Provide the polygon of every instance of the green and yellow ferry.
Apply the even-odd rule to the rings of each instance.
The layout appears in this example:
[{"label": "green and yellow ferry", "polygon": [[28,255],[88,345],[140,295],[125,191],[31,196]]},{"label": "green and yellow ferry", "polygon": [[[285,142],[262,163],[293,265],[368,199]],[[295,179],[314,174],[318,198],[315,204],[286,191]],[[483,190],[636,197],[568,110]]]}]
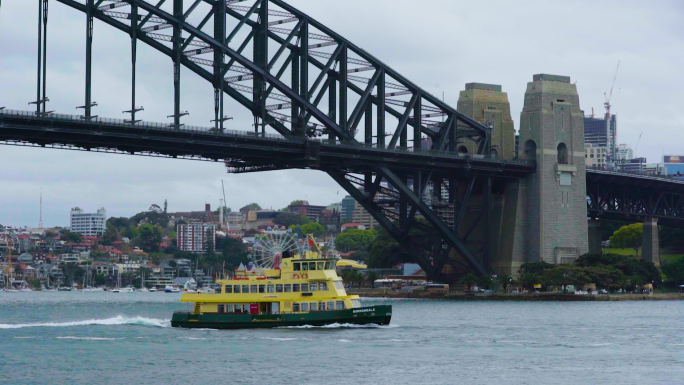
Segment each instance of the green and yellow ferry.
[{"label": "green and yellow ferry", "polygon": [[216,281],[221,287],[216,294],[182,294],[181,302],[194,302],[193,311],[178,311],[174,313],[171,321],[172,327],[228,329],[255,328],[268,328],[288,326],[322,326],[332,324],[353,324],[360,325],[369,324],[386,325],[390,324],[392,305],[381,305],[362,307],[358,295],[347,295],[342,280],[336,273],[336,266],[349,265],[354,266],[357,262],[323,257],[320,252],[306,251],[277,261],[273,269],[265,269],[237,270],[234,278]]}]

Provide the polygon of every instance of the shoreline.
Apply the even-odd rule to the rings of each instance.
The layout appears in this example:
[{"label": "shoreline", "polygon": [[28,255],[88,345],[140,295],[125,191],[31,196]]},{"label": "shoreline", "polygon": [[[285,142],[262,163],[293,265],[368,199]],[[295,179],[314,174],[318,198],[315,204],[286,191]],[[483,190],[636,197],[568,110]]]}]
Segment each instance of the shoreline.
[{"label": "shoreline", "polygon": [[361,290],[348,290],[348,294],[369,298],[419,299],[457,300],[468,301],[566,301],[570,302],[587,301],[623,301],[684,300],[684,294],[674,293],[638,294],[612,294],[590,295],[561,294],[553,293],[519,294],[493,294],[471,293],[421,292],[404,292]]}]

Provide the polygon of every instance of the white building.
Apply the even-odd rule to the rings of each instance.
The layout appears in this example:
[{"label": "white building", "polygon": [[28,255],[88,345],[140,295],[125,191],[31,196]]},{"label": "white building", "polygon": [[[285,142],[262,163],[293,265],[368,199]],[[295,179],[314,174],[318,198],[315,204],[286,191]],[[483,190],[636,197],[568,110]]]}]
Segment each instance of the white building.
[{"label": "white building", "polygon": [[633,158],[633,152],[630,145],[628,144],[619,144],[617,148],[616,155],[616,161],[627,161]]},{"label": "white building", "polygon": [[106,211],[104,207],[97,210],[97,213],[85,213],[80,207],[76,207],[71,209],[70,224],[70,231],[73,232],[78,233],[84,236],[101,236],[104,232],[106,228]]},{"label": "white building", "polygon": [[205,253],[208,245],[212,245],[215,250],[215,226],[199,223],[190,223],[192,224],[178,225],[177,230],[177,245],[180,250],[196,253]]}]

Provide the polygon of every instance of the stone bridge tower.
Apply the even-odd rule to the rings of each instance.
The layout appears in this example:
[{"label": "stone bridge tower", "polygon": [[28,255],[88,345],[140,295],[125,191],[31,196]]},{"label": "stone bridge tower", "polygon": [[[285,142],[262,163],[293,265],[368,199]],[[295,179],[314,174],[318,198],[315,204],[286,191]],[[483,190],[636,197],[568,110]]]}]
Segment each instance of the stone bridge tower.
[{"label": "stone bridge tower", "polygon": [[588,230],[587,215],[583,115],[580,109],[578,92],[575,85],[570,83],[570,77],[539,74],[528,84],[519,126],[519,157],[536,160],[537,172],[526,179],[525,214],[524,226],[515,230],[523,233],[525,258],[527,262],[545,261],[551,263],[572,263],[574,259],[588,251]]}]

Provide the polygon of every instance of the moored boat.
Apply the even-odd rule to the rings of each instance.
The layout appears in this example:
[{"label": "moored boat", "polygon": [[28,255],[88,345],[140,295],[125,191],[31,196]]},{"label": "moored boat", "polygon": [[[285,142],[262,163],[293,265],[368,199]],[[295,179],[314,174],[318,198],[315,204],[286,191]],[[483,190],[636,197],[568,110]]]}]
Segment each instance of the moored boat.
[{"label": "moored boat", "polygon": [[[229,329],[252,328],[267,328],[287,326],[322,326],[332,324],[369,324],[386,325],[390,323],[392,312],[392,305],[381,305],[362,307],[358,296],[346,294],[342,279],[336,274],[336,265],[340,263],[353,264],[353,261],[339,260],[333,257],[323,257],[318,249],[289,254],[285,259],[276,254],[271,264],[262,268],[238,269],[235,277],[217,281],[220,287],[216,294],[183,294],[180,301],[194,303],[192,311],[179,311],[174,313],[171,322],[173,327]],[[312,237],[307,240],[312,248],[317,248]]]}]

